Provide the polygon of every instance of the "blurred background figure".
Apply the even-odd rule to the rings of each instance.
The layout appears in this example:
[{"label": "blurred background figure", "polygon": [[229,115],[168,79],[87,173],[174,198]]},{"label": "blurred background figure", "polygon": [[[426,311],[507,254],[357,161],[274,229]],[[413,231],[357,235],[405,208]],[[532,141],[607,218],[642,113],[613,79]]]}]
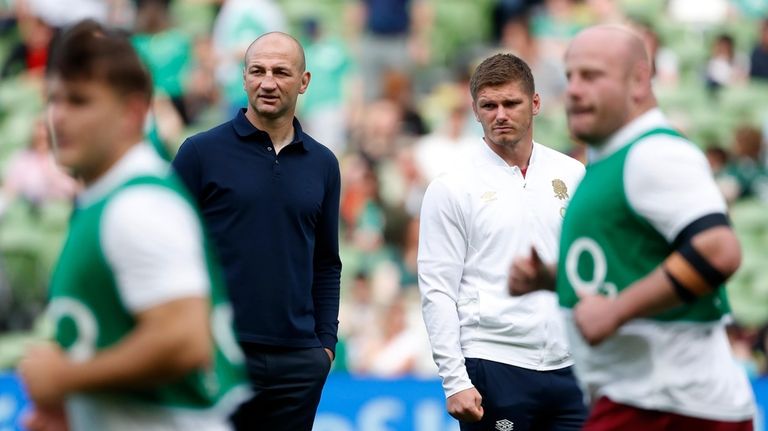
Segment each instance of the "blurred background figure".
[{"label": "blurred background figure", "polygon": [[735,41],[731,35],[723,33],[716,36],[712,44],[711,53],[706,65],[705,74],[706,85],[710,90],[715,91],[722,87],[734,85],[742,83],[746,80],[748,71],[748,58],[740,53],[736,52]]},{"label": "blurred background figure", "polygon": [[413,328],[408,325],[407,307],[405,299],[401,296],[397,296],[391,303],[387,305],[379,316],[377,324],[379,331],[366,338],[366,342],[362,348],[362,353],[358,367],[358,371],[372,376],[388,378],[402,377],[416,372],[417,363],[423,340],[418,335]]},{"label": "blurred background figure", "polygon": [[655,86],[669,86],[677,84],[679,76],[679,61],[675,52],[664,45],[661,40],[657,30],[653,28],[651,24],[643,20],[635,19],[629,21],[629,25],[635,29],[643,39],[645,43],[646,49],[652,62],[653,80]]},{"label": "blurred background figure", "polygon": [[725,174],[737,182],[737,199],[756,197],[768,203],[768,171],[764,162],[765,152],[763,148],[761,131],[755,127],[741,126],[734,132],[731,148],[731,156],[724,168]]},{"label": "blurred background figure", "polygon": [[2,199],[4,204],[0,206],[12,205],[15,199],[21,199],[33,206],[40,207],[51,201],[69,201],[74,196],[77,186],[75,180],[67,174],[57,165],[52,152],[49,134],[45,121],[41,118],[35,122],[32,137],[28,147],[16,153],[9,162],[4,175],[2,190]]},{"label": "blurred background figure", "polygon": [[23,0],[17,4],[17,23],[20,39],[14,45],[3,63],[0,73],[0,78],[4,79],[21,74],[27,74],[42,77],[48,60],[50,45],[56,33],[56,29],[42,18],[37,12],[32,5]]},{"label": "blurred background figure", "polygon": [[142,61],[151,73],[153,80],[155,95],[169,99],[186,126],[193,121],[185,104],[185,86],[187,82],[193,47],[191,37],[172,25],[170,14],[170,0],[136,0],[138,7],[132,42]]},{"label": "blurred background figure", "polygon": [[230,118],[242,107],[247,104],[247,99],[242,87],[244,59],[245,52],[249,44],[262,34],[273,31],[287,31],[286,19],[282,10],[274,0],[224,0],[213,27],[212,38],[218,64],[216,75],[217,79],[223,90],[223,96],[226,109],[225,118]]},{"label": "blurred background figure", "polygon": [[347,127],[348,115],[347,104],[350,97],[349,78],[353,64],[347,47],[342,38],[327,31],[318,19],[312,18],[303,21],[302,25],[304,34],[307,60],[307,68],[313,73],[313,85],[308,90],[301,102],[300,113],[303,117],[306,130],[338,155],[344,154],[346,147]]},{"label": "blurred background figure", "polygon": [[383,95],[383,77],[386,72],[412,73],[414,67],[424,67],[430,60],[429,34],[432,24],[432,8],[430,2],[423,0],[355,0],[347,11],[351,33],[350,37],[357,46],[361,71],[364,100],[371,101]]},{"label": "blurred background figure", "polygon": [[768,80],[768,18],[764,18],[761,22],[757,40],[751,53],[750,62],[750,77],[754,79],[764,80]]}]

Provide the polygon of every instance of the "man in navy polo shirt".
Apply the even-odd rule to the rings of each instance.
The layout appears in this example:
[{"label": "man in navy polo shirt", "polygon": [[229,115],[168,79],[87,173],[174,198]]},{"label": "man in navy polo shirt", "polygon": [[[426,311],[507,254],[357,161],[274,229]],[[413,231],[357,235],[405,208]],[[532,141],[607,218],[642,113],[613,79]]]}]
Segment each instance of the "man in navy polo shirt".
[{"label": "man in navy polo shirt", "polygon": [[332,152],[304,133],[294,115],[298,95],[306,92],[311,74],[306,70],[303,48],[292,36],[276,32],[265,34],[254,41],[245,53],[244,87],[248,96],[248,106],[228,122],[190,138],[181,146],[173,165],[197,201],[224,268],[240,343],[247,357],[248,372],[255,394],[232,418],[240,430],[311,430],[322,389],[333,359],[337,335],[341,263],[338,252],[338,224],[340,177],[338,162]]}]

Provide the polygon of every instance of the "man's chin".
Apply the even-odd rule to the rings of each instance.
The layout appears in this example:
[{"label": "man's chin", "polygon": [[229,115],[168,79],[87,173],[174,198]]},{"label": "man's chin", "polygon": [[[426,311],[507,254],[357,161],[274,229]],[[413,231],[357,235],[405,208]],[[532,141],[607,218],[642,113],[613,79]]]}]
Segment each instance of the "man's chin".
[{"label": "man's chin", "polygon": [[261,117],[269,119],[275,119],[280,118],[286,114],[286,110],[271,106],[266,107],[261,106],[256,109],[256,113]]}]

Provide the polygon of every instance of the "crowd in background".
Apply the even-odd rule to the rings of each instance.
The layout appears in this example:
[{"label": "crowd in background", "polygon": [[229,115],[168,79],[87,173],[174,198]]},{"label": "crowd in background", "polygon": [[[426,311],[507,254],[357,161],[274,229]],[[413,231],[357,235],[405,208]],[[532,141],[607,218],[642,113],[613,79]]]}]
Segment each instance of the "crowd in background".
[{"label": "crowd in background", "polygon": [[152,115],[147,122],[147,141],[170,159],[184,138],[228,119],[247,103],[242,85],[242,58],[249,43],[265,31],[286,31],[302,41],[312,79],[307,93],[300,98],[299,119],[307,132],[336,153],[342,170],[341,224],[343,273],[339,347],[335,371],[383,377],[436,375],[419,309],[416,263],[420,201],[429,182],[451,165],[462,162],[465,149],[481,144],[482,131],[472,112],[468,83],[474,64],[497,51],[513,52],[530,64],[543,105],[534,127],[534,140],[585,160],[583,147],[568,137],[563,109],[566,84],[562,62],[565,45],[580,29],[595,23],[626,23],[642,34],[654,61],[656,94],[677,127],[700,144],[730,205],[733,222],[744,247],[744,265],[728,287],[736,318],[729,331],[736,355],[752,376],[765,375],[768,313],[768,170],[765,153],[768,133],[768,0],[318,0],[0,0],[0,367],[12,365],[24,334],[45,332],[37,324],[44,303],[48,274],[60,247],[77,183],[55,165],[44,115],[46,63],[61,28],[90,17],[127,33],[154,78],[155,92]]}]

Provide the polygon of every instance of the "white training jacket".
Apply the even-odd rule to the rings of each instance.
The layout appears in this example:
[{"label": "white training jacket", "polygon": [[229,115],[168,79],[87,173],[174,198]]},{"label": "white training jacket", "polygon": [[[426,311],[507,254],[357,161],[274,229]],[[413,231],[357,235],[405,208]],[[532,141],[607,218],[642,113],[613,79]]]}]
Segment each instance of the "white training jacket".
[{"label": "white training jacket", "polygon": [[422,297],[422,312],[446,397],[472,387],[464,363],[464,357],[480,358],[536,370],[553,370],[573,365],[566,344],[562,320],[554,293],[536,292],[518,298],[508,295],[507,282],[510,265],[515,257],[529,255],[533,246],[544,262],[556,262],[562,219],[566,206],[584,172],[584,166],[574,159],[535,142],[525,178],[517,166],[509,166],[483,142],[470,154],[464,164],[438,177],[428,187],[421,209],[418,261],[419,285]]}]

